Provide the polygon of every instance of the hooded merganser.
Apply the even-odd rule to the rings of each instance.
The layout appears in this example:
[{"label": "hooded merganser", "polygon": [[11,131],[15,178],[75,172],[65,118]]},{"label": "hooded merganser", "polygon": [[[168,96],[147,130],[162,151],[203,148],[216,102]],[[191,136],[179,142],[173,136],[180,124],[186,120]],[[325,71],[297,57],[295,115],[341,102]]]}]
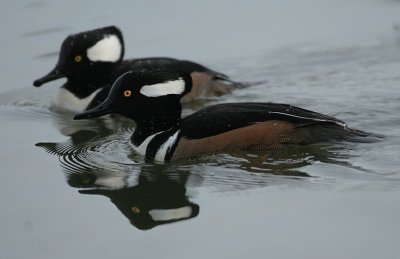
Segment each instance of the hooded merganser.
[{"label": "hooded merganser", "polygon": [[235,87],[242,85],[232,81],[225,75],[212,70],[197,63],[189,61],[170,58],[159,57],[123,60],[124,50],[124,43],[121,31],[115,25],[70,35],[63,42],[61,48],[58,61],[54,69],[45,76],[39,79],[35,80],[33,84],[38,87],[45,83],[64,77],[67,77],[67,82],[61,87],[60,91],[53,102],[55,108],[77,112],[81,112],[96,106],[105,100],[112,84],[120,75],[130,70],[155,69],[168,69],[185,71],[191,74],[193,85],[193,89],[182,98],[182,102],[188,102],[200,97],[219,95],[227,93]]},{"label": "hooded merganser", "polygon": [[120,114],[132,119],[138,124],[131,138],[131,144],[133,149],[150,161],[168,162],[205,154],[226,153],[244,150],[267,150],[279,148],[291,144],[308,144],[338,140],[351,140],[357,137],[366,137],[368,133],[348,128],[344,122],[329,116],[285,104],[263,103],[227,103],[207,107],[193,114],[181,119],[181,106],[180,99],[191,90],[192,82],[190,74],[184,72],[161,70],[155,71],[133,71],[125,73],[116,80],[106,100],[98,106],[75,116],[75,119],[92,118],[114,113]]}]

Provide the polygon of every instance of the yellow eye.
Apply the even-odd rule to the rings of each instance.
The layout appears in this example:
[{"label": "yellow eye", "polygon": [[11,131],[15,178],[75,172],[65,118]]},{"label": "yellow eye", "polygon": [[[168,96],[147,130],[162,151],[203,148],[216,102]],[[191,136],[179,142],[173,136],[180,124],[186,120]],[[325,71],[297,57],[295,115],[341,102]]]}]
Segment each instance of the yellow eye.
[{"label": "yellow eye", "polygon": [[124,96],[126,97],[130,97],[131,95],[131,90],[125,90],[123,93]]},{"label": "yellow eye", "polygon": [[140,213],[140,209],[137,207],[132,207],[131,209],[133,213],[138,214]]},{"label": "yellow eye", "polygon": [[81,62],[82,58],[80,55],[78,55],[74,57],[74,61],[78,63]]}]

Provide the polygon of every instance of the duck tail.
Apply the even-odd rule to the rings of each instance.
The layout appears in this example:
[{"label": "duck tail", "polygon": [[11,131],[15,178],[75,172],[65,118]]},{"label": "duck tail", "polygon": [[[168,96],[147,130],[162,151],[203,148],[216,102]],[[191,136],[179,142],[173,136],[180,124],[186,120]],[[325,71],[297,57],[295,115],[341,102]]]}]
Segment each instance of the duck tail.
[{"label": "duck tail", "polygon": [[348,128],[346,128],[346,139],[347,141],[365,143],[370,143],[374,142],[381,141],[385,136],[381,134],[364,131],[356,129]]}]

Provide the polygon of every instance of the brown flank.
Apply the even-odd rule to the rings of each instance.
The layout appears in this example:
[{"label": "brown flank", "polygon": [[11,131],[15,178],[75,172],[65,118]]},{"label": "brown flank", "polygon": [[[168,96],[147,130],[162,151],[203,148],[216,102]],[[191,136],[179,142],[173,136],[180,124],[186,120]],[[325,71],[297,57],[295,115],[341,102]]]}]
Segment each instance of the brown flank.
[{"label": "brown flank", "polygon": [[225,132],[214,136],[198,139],[190,139],[182,138],[179,142],[172,158],[172,161],[203,154],[226,153],[244,150],[263,150],[274,149],[283,147],[283,144],[291,142],[292,137],[295,132],[295,126],[291,123],[282,121],[273,120],[259,123]]},{"label": "brown flank", "polygon": [[232,85],[216,80],[215,80],[213,76],[205,72],[192,72],[191,75],[193,84],[191,92],[185,95],[181,100],[182,103],[190,102],[198,98],[213,96],[217,96],[229,93],[233,89]]}]

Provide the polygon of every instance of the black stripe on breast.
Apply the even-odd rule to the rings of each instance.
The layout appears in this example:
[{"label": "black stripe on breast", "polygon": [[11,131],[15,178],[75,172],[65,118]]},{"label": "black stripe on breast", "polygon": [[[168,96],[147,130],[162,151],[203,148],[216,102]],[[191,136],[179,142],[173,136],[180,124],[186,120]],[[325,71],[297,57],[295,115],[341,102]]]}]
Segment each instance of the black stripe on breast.
[{"label": "black stripe on breast", "polygon": [[[174,128],[170,129],[157,135],[150,141],[146,149],[146,151],[145,158],[150,161],[154,161],[154,159],[157,153],[160,148],[171,136],[175,134],[177,130]],[[171,149],[167,150],[165,160],[164,162],[170,160],[175,149],[178,141],[176,141],[176,142]],[[178,138],[176,139],[179,139],[179,135]]]}]

